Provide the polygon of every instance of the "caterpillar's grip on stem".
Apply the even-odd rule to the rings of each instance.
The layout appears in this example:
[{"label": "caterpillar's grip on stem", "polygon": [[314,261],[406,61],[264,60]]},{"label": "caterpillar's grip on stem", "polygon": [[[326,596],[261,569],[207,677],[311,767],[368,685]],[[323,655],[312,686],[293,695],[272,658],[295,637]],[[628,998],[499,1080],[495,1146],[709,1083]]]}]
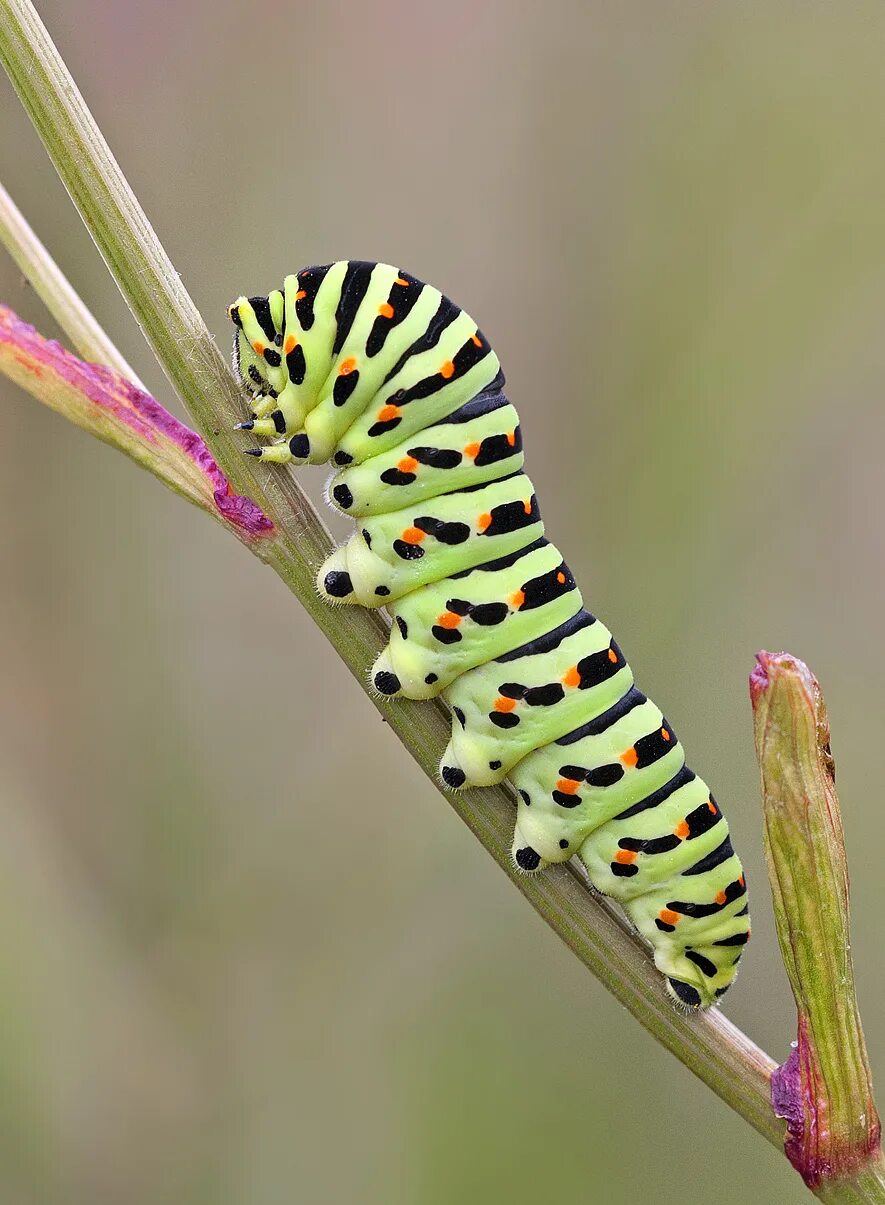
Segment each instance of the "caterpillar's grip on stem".
[{"label": "caterpillar's grip on stem", "polygon": [[745,881],[721,812],[705,784],[685,764],[681,744],[660,710],[635,687],[631,670],[607,628],[586,610],[571,572],[546,535],[532,484],[524,473],[518,416],[503,392],[504,378],[496,356],[472,319],[435,289],[391,265],[342,261],[301,271],[265,297],[239,298],[228,311],[236,327],[233,364],[253,398],[252,419],[243,426],[271,442],[247,451],[272,463],[332,463],[338,470],[329,485],[329,502],[358,521],[355,533],[323,564],[316,581],[329,602],[388,608],[394,622],[389,643],[374,665],[371,678],[380,693],[422,699],[442,693],[453,709],[453,729],[439,772],[448,787],[490,785],[509,775],[520,795],[512,856],[527,874],[578,855],[596,888],[618,901],[651,947],[673,997],[690,1008],[708,1007],[730,986],[749,931]]}]

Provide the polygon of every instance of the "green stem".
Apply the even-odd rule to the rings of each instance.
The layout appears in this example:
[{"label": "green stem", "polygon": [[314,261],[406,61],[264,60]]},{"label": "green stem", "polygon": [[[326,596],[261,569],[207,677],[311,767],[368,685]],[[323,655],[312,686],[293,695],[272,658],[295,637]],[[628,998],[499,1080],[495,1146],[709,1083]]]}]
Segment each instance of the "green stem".
[{"label": "green stem", "polygon": [[[241,455],[228,430],[244,409],[240,390],[123,176],[65,66],[29,0],[0,0],[0,57],[75,204],[168,377],[196,421],[219,464],[238,492],[250,496],[276,524],[275,534],[253,546],[301,601],[365,689],[365,673],[385,639],[386,626],[380,615],[354,608],[332,610],[317,598],[313,574],[332,546],[325,528],[292,476],[255,468]],[[768,1082],[776,1063],[716,1010],[693,1018],[674,1011],[642,943],[631,933],[625,920],[587,890],[578,872],[570,866],[552,868],[536,878],[514,874],[509,854],[514,802],[508,787],[444,796],[517,887],[577,956],[658,1040],[778,1149],[782,1144],[783,1126],[771,1113]],[[436,764],[448,738],[449,718],[444,706],[400,702],[379,708],[415,760],[437,787]]]}]

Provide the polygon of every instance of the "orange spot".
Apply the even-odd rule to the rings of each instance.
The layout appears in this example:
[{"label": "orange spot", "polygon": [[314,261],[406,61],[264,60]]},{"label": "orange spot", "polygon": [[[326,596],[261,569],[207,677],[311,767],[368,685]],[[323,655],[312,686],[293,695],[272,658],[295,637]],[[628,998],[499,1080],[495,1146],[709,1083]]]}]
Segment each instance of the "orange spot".
[{"label": "orange spot", "polygon": [[468,458],[473,459],[478,455],[480,448],[480,444],[477,442],[473,442],[464,447],[464,453]]},{"label": "orange spot", "polygon": [[745,882],[744,877],[745,876],[741,875],[738,880],[739,885],[743,888],[745,886]]},{"label": "orange spot", "polygon": [[400,411],[397,406],[388,404],[381,408],[376,415],[377,420],[383,422],[389,421],[399,416]]},{"label": "orange spot", "polygon": [[459,626],[462,617],[450,611],[446,611],[437,618],[437,625],[447,629],[453,629]]},{"label": "orange spot", "polygon": [[418,462],[415,458],[408,456],[404,457],[398,462],[397,467],[401,472],[408,473],[413,473],[418,466]]},{"label": "orange spot", "polygon": [[299,290],[296,294],[295,300],[298,301],[304,299],[307,295],[305,290]]},{"label": "orange spot", "polygon": [[669,909],[664,909],[659,912],[659,917],[664,924],[675,925],[678,921],[681,914]]},{"label": "orange spot", "polygon": [[441,367],[439,371],[443,378],[449,379],[455,374],[455,365],[451,360],[447,360]]},{"label": "orange spot", "polygon": [[711,798],[708,802],[707,807],[711,814],[715,815],[717,812],[717,807]]},{"label": "orange spot", "polygon": [[410,526],[402,532],[401,538],[404,542],[412,545],[421,543],[426,537],[426,533],[414,526]]},{"label": "orange spot", "polygon": [[393,284],[405,287],[409,286],[409,281],[401,277],[397,277]]},{"label": "orange spot", "polygon": [[661,735],[662,739],[666,742],[670,742],[671,738],[671,733],[665,728],[661,728]]},{"label": "orange spot", "polygon": [[720,905],[726,904],[727,898],[726,894],[724,891],[720,891],[715,897],[715,902]]},{"label": "orange spot", "polygon": [[674,830],[674,834],[681,839],[687,837],[690,831],[690,825],[684,820],[678,824]]},{"label": "orange spot", "polygon": [[557,781],[556,789],[562,793],[567,794],[574,794],[578,792],[579,782],[571,779],[562,778]]},{"label": "orange spot", "polygon": [[340,376],[345,376],[351,374],[356,368],[356,359],[353,357],[349,357],[341,363],[338,371]]},{"label": "orange spot", "polygon": [[565,574],[561,572],[557,572],[557,582],[560,584],[565,584],[566,580]]},{"label": "orange spot", "polygon": [[615,649],[610,648],[608,652],[608,658],[613,664],[617,662],[617,655],[614,650]]},{"label": "orange spot", "polygon": [[251,344],[254,351],[257,355],[262,356],[265,349],[265,345],[261,341],[257,340]]},{"label": "orange spot", "polygon": [[380,316],[389,319],[393,318],[394,314],[394,308],[390,303],[386,302],[379,306],[378,312]]},{"label": "orange spot", "polygon": [[284,345],[284,354],[288,355],[294,350],[297,345],[297,341],[294,335],[289,334],[286,339]]},{"label": "orange spot", "polygon": [[508,445],[512,447],[515,446],[516,438],[515,430],[507,434],[507,439]]},{"label": "orange spot", "polygon": [[523,501],[524,510],[527,515],[531,515],[532,506],[531,499]]},{"label": "orange spot", "polygon": [[472,337],[473,344],[477,347],[482,347],[482,341],[478,334],[474,334]]},{"label": "orange spot", "polygon": [[580,682],[580,674],[576,666],[572,666],[561,679],[564,685],[575,688],[579,686]]},{"label": "orange spot", "polygon": [[477,525],[480,531],[484,531],[492,524],[492,517],[490,513],[486,512],[478,516]]},{"label": "orange spot", "polygon": [[638,755],[634,746],[622,753],[620,760],[626,765],[631,766],[636,766],[638,759]]},{"label": "orange spot", "polygon": [[635,852],[628,850],[619,849],[615,855],[614,861],[623,864],[629,864],[635,861],[637,856]]},{"label": "orange spot", "polygon": [[508,698],[502,696],[497,698],[493,706],[496,712],[504,713],[508,713],[514,710],[517,704],[517,700]]},{"label": "orange spot", "polygon": [[515,609],[519,609],[525,603],[525,595],[524,591],[520,590],[510,596],[510,603]]}]

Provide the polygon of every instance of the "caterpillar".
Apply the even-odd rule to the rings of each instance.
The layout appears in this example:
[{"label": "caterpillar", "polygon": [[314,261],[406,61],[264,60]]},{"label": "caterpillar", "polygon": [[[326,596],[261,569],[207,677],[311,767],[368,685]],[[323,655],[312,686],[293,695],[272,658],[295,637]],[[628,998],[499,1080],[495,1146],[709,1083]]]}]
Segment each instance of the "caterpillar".
[{"label": "caterpillar", "polygon": [[331,504],[356,521],[355,533],[320,567],[317,588],[330,603],[387,608],[393,620],[390,639],[370,673],[380,694],[422,700],[441,694],[452,709],[452,732],[439,769],[448,788],[494,784],[509,776],[519,794],[512,855],[519,870],[530,874],[577,855],[595,888],[617,901],[648,944],[672,998],[692,1010],[711,1006],[730,986],[750,931],[745,879],[722,813],[704,781],[686,766],[682,745],[657,706],[636,688],[631,669],[607,627],[588,610],[563,556],[547,538],[532,484],[526,475],[519,419],[506,395],[499,360],[472,319],[438,290],[393,266],[357,260],[305,268],[266,296],[239,297],[228,309],[236,328],[232,363],[252,399],[252,416],[237,427],[270,442],[244,451],[273,464],[331,463],[335,470],[326,490]]}]

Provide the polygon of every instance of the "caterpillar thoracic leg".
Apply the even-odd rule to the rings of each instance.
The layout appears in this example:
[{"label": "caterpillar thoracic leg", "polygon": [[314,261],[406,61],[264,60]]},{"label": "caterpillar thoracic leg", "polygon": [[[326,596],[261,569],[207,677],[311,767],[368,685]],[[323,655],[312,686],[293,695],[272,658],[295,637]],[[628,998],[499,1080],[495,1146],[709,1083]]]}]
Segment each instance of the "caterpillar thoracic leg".
[{"label": "caterpillar thoracic leg", "polygon": [[709,1007],[732,983],[749,930],[745,880],[722,814],[704,782],[685,766],[682,746],[662,712],[635,687],[631,670],[608,629],[587,610],[570,570],[546,535],[533,488],[525,474],[518,416],[503,391],[504,379],[496,356],[473,320],[438,291],[393,266],[343,260],[286,277],[282,291],[235,301],[228,312],[235,325],[234,364],[252,398],[253,419],[240,427],[272,443],[245,451],[269,463],[333,463],[328,500],[358,523],[353,535],[320,568],[316,586],[329,603],[388,608],[394,621],[389,644],[370,671],[377,692],[421,700],[442,693],[453,710],[452,736],[439,770],[449,788],[494,784],[509,775],[520,794],[512,857],[524,874],[578,856],[596,888],[617,900],[651,946],[672,997],[688,1008]]}]

